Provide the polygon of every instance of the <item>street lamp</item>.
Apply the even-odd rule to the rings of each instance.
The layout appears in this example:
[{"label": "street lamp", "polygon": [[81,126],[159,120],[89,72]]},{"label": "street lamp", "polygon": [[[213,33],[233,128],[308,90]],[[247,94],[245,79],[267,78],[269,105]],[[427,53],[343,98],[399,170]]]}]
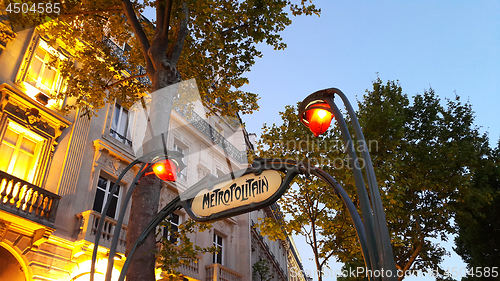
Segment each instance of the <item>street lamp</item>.
[{"label": "street lamp", "polygon": [[[183,154],[176,151],[167,151],[164,149],[159,149],[145,155],[131,162],[119,175],[116,182],[111,189],[108,199],[102,211],[98,226],[96,230],[91,266],[91,270],[90,281],[94,281],[95,265],[97,257],[97,253],[99,242],[105,219],[104,219],[111,202],[110,198],[116,191],[122,179],[131,168],[138,164],[142,164],[141,167],[132,182],[126,195],[123,199],[122,205],[113,234],[113,237],[108,255],[111,257],[115,256],[121,228],[128,204],[135,188],[141,178],[146,175],[154,174],[163,181],[175,182],[177,178],[177,173],[186,165],[182,162]],[[111,273],[113,268],[114,258],[108,258],[108,263],[105,280],[111,280]]]},{"label": "street lamp", "polygon": [[[397,280],[397,274],[385,215],[373,167],[366,143],[360,126],[352,106],[343,92],[336,88],[331,88],[315,92],[304,99],[299,107],[299,117],[301,122],[310,129],[316,137],[325,132],[328,128],[334,116],[340,128],[344,143],[349,154],[352,167],[363,220],[364,229],[366,233],[370,263],[365,259],[366,266],[373,270],[382,271],[385,273],[390,272],[391,277],[386,274],[381,275],[383,280]],[[353,125],[359,145],[364,163],[370,195],[370,199],[367,193],[361,166],[360,166],[347,124],[340,111],[333,101],[337,95],[344,103]]]}]

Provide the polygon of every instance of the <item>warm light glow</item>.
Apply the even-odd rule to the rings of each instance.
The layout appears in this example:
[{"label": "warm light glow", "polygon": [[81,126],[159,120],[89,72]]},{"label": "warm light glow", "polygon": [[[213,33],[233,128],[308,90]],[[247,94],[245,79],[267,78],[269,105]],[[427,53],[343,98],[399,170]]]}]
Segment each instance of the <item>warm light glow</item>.
[{"label": "warm light glow", "polygon": [[156,176],[164,181],[169,181],[173,182],[176,181],[177,177],[177,165],[172,160],[168,159],[157,162],[153,166],[153,171]]},{"label": "warm light glow", "polygon": [[333,115],[330,111],[326,110],[331,107],[326,103],[322,102],[323,103],[315,103],[309,106],[311,107],[305,111],[302,117],[303,118],[303,122],[311,131],[316,138],[323,133],[329,128]]},{"label": "warm light glow", "polygon": [[318,110],[317,111],[318,116],[320,119],[324,119],[327,115],[328,112],[325,110],[320,109]]},{"label": "warm light glow", "polygon": [[[79,263],[75,270],[71,273],[71,281],[88,281],[90,276],[91,260],[86,260],[86,261]],[[94,281],[104,281],[105,279],[104,273],[106,272],[107,266],[107,259],[99,259],[96,265],[96,272],[94,275]],[[120,273],[117,269],[113,267],[112,272],[112,280],[117,280]]]},{"label": "warm light glow", "polygon": [[9,121],[8,126],[0,143],[0,170],[4,171],[14,176],[32,183],[35,177],[36,169],[44,139],[40,136],[24,127],[10,120]]}]

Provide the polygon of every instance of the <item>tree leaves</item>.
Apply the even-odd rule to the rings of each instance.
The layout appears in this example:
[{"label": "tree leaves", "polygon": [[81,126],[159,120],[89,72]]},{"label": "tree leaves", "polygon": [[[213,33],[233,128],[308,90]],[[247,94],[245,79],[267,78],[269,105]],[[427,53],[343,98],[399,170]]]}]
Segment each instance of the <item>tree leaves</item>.
[{"label": "tree leaves", "polygon": [[[279,33],[291,23],[287,9],[291,10],[294,15],[307,14],[319,14],[320,10],[305,1],[295,4],[290,1],[249,0],[245,1],[216,1],[212,0],[175,2],[170,11],[170,24],[167,37],[154,36],[165,28],[156,25],[160,22],[151,22],[140,16],[146,6],[157,7],[156,1],[127,1],[138,19],[138,25],[132,25],[134,14],[127,13],[123,1],[94,1],[90,0],[65,3],[62,15],[49,23],[39,26],[38,30],[42,36],[70,51],[73,56],[71,63],[64,64],[63,77],[69,81],[65,95],[74,98],[75,103],[65,109],[81,108],[86,115],[93,115],[108,102],[118,99],[131,104],[146,92],[151,92],[156,82],[163,79],[153,73],[169,65],[179,72],[183,80],[196,79],[202,98],[211,114],[216,114],[234,116],[237,112],[248,114],[258,109],[256,94],[239,89],[249,81],[244,75],[261,55],[256,46],[261,42],[278,49],[286,48]],[[152,83],[144,85],[137,80],[128,78],[142,75],[147,72]],[[182,23],[188,9],[187,33],[184,38]],[[29,15],[25,17],[13,20],[22,21],[29,20]],[[164,7],[160,5],[158,11],[165,13]],[[182,50],[179,60],[174,56]],[[166,50],[156,55],[155,50]]]},{"label": "tree leaves", "polygon": [[[397,266],[400,270],[437,268],[446,253],[445,249],[432,239],[447,240],[447,235],[456,231],[452,221],[457,211],[457,206],[470,191],[470,181],[473,172],[479,165],[488,145],[487,135],[480,135],[477,126],[473,125],[474,115],[470,104],[461,102],[459,97],[442,102],[432,88],[411,98],[404,94],[401,85],[396,81],[383,82],[378,78],[373,84],[373,90],[368,91],[359,102],[357,115],[365,136],[372,159],[385,210]],[[280,227],[291,233],[303,235],[312,248],[319,272],[330,254],[350,266],[362,263],[362,257],[352,225],[340,200],[320,182],[314,179],[297,178],[297,186],[279,201],[286,218]],[[259,156],[285,158],[307,162],[319,166],[333,176],[346,190],[355,204],[357,200],[352,172],[347,165],[347,157],[338,129],[330,129],[326,135],[314,139],[306,127],[299,123],[294,107],[288,105],[281,114],[283,125],[264,126],[260,144]],[[276,235],[275,223],[266,220],[260,224],[266,233]],[[321,239],[314,241],[316,233]]]}]

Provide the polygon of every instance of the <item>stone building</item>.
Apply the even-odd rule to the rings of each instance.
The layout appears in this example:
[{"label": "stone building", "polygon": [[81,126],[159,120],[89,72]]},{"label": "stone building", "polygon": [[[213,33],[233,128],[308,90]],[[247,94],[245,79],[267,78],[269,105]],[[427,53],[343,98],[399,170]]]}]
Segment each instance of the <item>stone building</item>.
[{"label": "stone building", "polygon": [[[96,227],[100,219],[105,219],[103,235],[99,244],[96,280],[102,279],[117,218],[125,194],[139,168],[135,167],[127,173],[120,184],[119,191],[111,196],[111,206],[104,218],[101,212],[112,186],[123,169],[136,158],[132,145],[134,134],[131,122],[133,114],[118,101],[108,104],[90,119],[80,116],[78,110],[62,116],[59,109],[72,100],[50,100],[50,94],[65,90],[59,71],[48,66],[49,53],[57,54],[62,59],[68,59],[67,52],[59,46],[51,46],[32,29],[18,32],[14,40],[6,44],[0,44],[0,186],[0,280],[62,280],[66,281],[89,280],[90,261],[94,244]],[[246,151],[252,147],[244,128],[227,119],[214,116],[206,118],[204,108],[200,102],[189,116],[177,109],[172,112],[167,143],[168,149],[183,152],[186,166],[179,174],[176,183],[164,183],[159,208],[209,173],[218,176],[247,167]],[[267,241],[251,226],[257,217],[271,214],[270,208],[216,222],[210,231],[194,235],[191,241],[200,246],[217,246],[220,253],[203,255],[189,265],[179,268],[187,280],[211,280],[246,281],[252,280],[252,265],[264,256],[272,265],[273,280],[289,280],[290,243],[286,241]],[[116,281],[124,261],[126,222],[121,229],[113,276]],[[180,209],[171,218],[172,225],[178,224],[188,219],[187,214]],[[161,272],[157,272],[158,280],[167,277]],[[128,205],[124,222],[128,220]]]}]

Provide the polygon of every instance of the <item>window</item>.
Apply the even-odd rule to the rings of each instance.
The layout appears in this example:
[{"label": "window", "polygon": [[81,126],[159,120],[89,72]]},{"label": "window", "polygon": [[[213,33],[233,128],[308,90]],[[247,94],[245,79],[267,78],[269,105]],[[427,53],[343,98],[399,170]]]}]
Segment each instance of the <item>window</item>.
[{"label": "window", "polygon": [[[112,181],[100,176],[97,183],[96,193],[93,206],[93,210],[102,213],[103,209],[106,204],[109,195],[114,184]],[[107,211],[106,216],[115,219],[117,218],[119,212],[120,196],[120,185],[117,189],[113,196],[112,196],[110,205]]]},{"label": "window", "polygon": [[44,139],[35,133],[16,123],[9,121],[8,126],[4,134],[0,147],[0,170],[1,170],[26,181],[33,183],[35,177],[37,164],[39,161],[41,148],[42,148]]},{"label": "window", "polygon": [[169,240],[172,244],[177,244],[178,240],[177,234],[179,227],[180,223],[181,223],[179,215],[175,214],[171,214],[168,220],[170,223],[170,229],[171,231],[169,233],[169,227],[165,226],[163,230],[163,237]]},{"label": "window", "polygon": [[130,146],[132,146],[131,135],[131,131],[129,128],[129,113],[127,109],[120,105],[121,104],[116,103],[114,109],[113,117],[110,130],[110,135],[115,138],[121,142]]},{"label": "window", "polygon": [[53,48],[48,45],[45,41],[41,40],[36,49],[27,73],[26,82],[37,88],[46,94],[50,94],[53,92],[59,92],[62,82],[62,78],[58,70],[48,65],[52,59],[51,54],[62,59],[64,57],[58,52]]},{"label": "window", "polygon": [[217,254],[216,252],[213,256],[213,263],[217,263],[222,264],[223,258],[222,260],[223,254],[223,238],[220,236],[214,233],[213,240],[213,245],[217,250]]},{"label": "window", "polygon": [[184,148],[179,145],[178,143],[174,142],[173,149],[174,150],[179,152],[183,154],[184,155],[182,159],[181,159],[184,164],[186,164],[186,165],[178,174],[178,178],[184,181],[188,180],[187,179],[187,158],[188,150],[185,146]]}]

